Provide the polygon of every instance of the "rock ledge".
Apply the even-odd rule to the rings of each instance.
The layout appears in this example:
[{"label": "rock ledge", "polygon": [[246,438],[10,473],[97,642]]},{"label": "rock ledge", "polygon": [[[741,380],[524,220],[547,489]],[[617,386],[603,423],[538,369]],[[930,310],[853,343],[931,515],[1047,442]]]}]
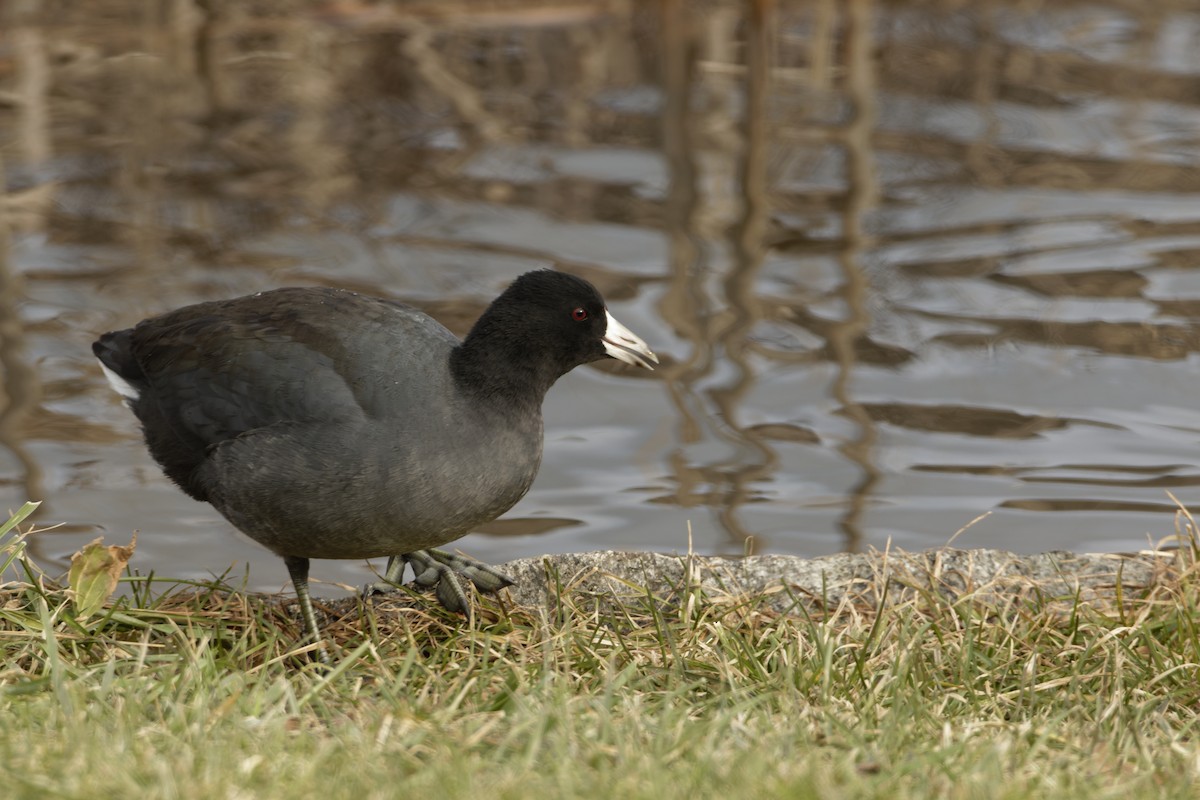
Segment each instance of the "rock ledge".
[{"label": "rock ledge", "polygon": [[802,613],[818,608],[829,610],[848,602],[875,606],[921,596],[951,602],[967,597],[987,602],[1003,602],[1025,598],[1051,601],[1096,603],[1140,596],[1185,565],[1183,551],[1169,550],[1127,554],[1080,554],[1058,551],[1025,556],[1004,551],[942,548],[914,553],[892,551],[834,555],[810,559],[794,556],[770,555],[735,558],[666,555],[657,553],[608,551],[553,555],[512,561],[498,567],[517,582],[505,592],[511,603],[521,607],[555,609],[561,597],[570,597],[577,606],[582,599],[606,607],[649,596],[669,605],[697,591],[709,596],[760,598],[778,613]]}]

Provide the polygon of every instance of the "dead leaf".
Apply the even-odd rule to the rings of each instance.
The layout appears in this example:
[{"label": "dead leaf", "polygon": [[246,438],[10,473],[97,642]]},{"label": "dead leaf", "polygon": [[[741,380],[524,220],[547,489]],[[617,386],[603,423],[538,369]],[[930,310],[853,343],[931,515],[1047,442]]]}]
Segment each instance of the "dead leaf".
[{"label": "dead leaf", "polygon": [[67,578],[78,619],[82,621],[98,612],[111,595],[134,552],[136,543],[135,531],[129,546],[103,545],[103,537],[97,538],[72,556]]}]

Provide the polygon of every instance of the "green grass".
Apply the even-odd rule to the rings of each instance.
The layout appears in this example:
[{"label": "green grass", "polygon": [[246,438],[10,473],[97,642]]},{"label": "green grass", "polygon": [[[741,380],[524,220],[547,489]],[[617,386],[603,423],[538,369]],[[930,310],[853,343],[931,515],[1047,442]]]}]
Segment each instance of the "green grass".
[{"label": "green grass", "polygon": [[0,783],[5,798],[133,796],[158,798],[390,797],[889,797],[1190,797],[1200,763],[1200,637],[1197,630],[1197,572],[1192,551],[1182,550],[1169,573],[1147,596],[1114,598],[1106,607],[1073,605],[1057,597],[996,606],[969,597],[952,604],[931,595],[877,610],[848,604],[818,616],[781,618],[753,597],[699,596],[677,609],[646,598],[611,616],[569,605],[557,617],[486,604],[470,623],[428,607],[356,609],[328,627],[336,646],[333,669],[324,669],[291,651],[298,623],[279,601],[206,586],[161,595],[146,581],[87,623],[75,619],[69,597],[43,580],[21,553],[22,537],[11,533],[0,545],[0,563],[22,577],[0,589]]}]

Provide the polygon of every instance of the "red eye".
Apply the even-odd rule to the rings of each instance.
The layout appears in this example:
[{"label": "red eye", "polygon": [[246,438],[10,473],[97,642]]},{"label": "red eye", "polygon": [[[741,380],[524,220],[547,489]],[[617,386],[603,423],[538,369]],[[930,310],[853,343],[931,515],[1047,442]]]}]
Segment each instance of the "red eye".
[{"label": "red eye", "polygon": [[579,322],[586,321],[589,317],[589,313],[584,307],[576,307],[571,313],[573,320]]}]

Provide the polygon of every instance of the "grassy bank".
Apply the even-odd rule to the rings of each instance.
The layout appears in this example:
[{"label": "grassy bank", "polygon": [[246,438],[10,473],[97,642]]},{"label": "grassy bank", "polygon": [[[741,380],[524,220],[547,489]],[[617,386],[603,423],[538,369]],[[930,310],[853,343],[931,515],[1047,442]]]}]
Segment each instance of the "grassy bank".
[{"label": "grassy bank", "polygon": [[487,604],[469,623],[433,609],[364,608],[330,627],[337,643],[332,671],[288,652],[298,626],[280,602],[208,586],[165,594],[144,584],[94,618],[80,621],[65,593],[44,583],[21,554],[18,535],[0,543],[0,564],[25,577],[0,591],[0,752],[6,798],[129,796],[186,798],[347,797],[820,797],[1057,797],[1190,796],[1199,765],[1200,635],[1196,626],[1197,574],[1190,549],[1181,553],[1152,592],[1086,607],[1056,598],[1001,605],[967,598],[951,604],[931,595],[880,609],[848,604],[804,617],[779,618],[754,598],[701,595],[668,610],[649,596],[612,617],[569,605],[557,616]]}]

